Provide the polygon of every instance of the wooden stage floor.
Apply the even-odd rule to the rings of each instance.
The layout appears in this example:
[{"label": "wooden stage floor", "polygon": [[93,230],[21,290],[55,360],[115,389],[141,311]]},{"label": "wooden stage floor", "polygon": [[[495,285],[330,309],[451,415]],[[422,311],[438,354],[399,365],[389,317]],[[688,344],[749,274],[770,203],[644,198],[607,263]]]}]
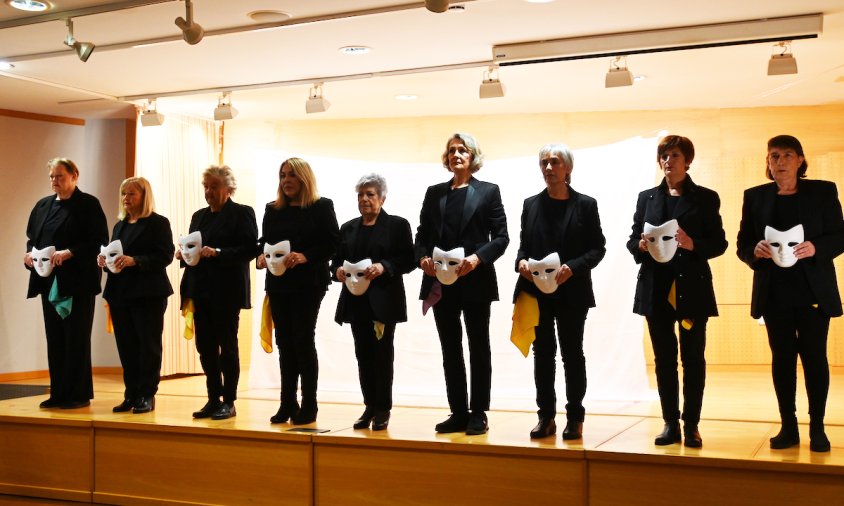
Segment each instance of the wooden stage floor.
[{"label": "wooden stage floor", "polygon": [[40,396],[0,401],[0,495],[0,504],[50,504],[68,501],[109,504],[590,504],[665,504],[678,501],[688,504],[843,504],[844,499],[844,369],[833,370],[826,429],[833,446],[831,453],[810,453],[805,398],[801,382],[797,396],[802,440],[799,448],[771,451],[767,441],[779,428],[773,392],[767,367],[709,367],[701,431],[705,447],[693,450],[679,445],[655,447],[652,439],[662,428],[658,401],[588,403],[583,441],[564,442],[559,438],[566,415],[560,414],[557,436],[531,441],[527,435],[537,419],[533,411],[490,411],[487,435],[435,434],[433,427],[448,414],[446,409],[395,407],[388,431],[353,430],[350,425],[363,409],[358,404],[321,403],[318,422],[304,428],[328,430],[322,433],[292,431],[289,424],[272,425],[267,421],[277,408],[276,392],[240,391],[236,417],[226,421],[192,420],[190,413],[204,404],[204,376],[162,381],[155,412],[143,415],[113,414],[110,409],[123,398],[120,377],[104,375],[95,377],[96,398],[90,407],[74,410],[39,410]]}]

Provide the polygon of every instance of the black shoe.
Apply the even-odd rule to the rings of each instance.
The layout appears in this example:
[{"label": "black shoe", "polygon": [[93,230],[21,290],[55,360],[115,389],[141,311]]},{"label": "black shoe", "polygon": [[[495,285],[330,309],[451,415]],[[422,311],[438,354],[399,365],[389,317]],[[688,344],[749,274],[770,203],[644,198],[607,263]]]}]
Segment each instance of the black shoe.
[{"label": "black shoe", "polygon": [[277,412],[270,419],[271,424],[286,423],[299,409],[298,403],[290,407],[282,402]]},{"label": "black shoe", "polygon": [[39,406],[42,409],[47,409],[59,407],[62,403],[60,400],[52,398],[48,398],[40,403]]},{"label": "black shoe", "polygon": [[831,444],[825,433],[824,427],[822,423],[818,425],[812,423],[810,426],[810,450],[813,452],[829,452],[831,449]]},{"label": "black shoe", "polygon": [[298,410],[298,412],[293,416],[291,421],[293,425],[305,425],[313,423],[316,421],[318,409],[315,407],[311,408],[307,407],[303,407]]},{"label": "black shoe", "polygon": [[469,417],[466,429],[466,435],[480,435],[488,432],[488,420],[485,412],[472,412]]},{"label": "black shoe", "polygon": [[137,400],[128,399],[124,399],[120,404],[112,408],[112,412],[118,413],[131,411],[136,404],[137,404]]},{"label": "black shoe", "polygon": [[799,433],[796,426],[790,427],[783,426],[777,435],[771,438],[770,439],[770,449],[785,449],[799,445],[800,441]]},{"label": "black shoe", "polygon": [[211,420],[222,420],[230,418],[236,416],[236,410],[234,404],[232,403],[223,402],[219,407],[211,416]]},{"label": "black shoe", "polygon": [[698,429],[697,425],[686,425],[684,428],[684,446],[691,448],[702,448],[702,439]]},{"label": "black shoe", "polygon": [[132,410],[133,414],[139,414],[148,413],[155,410],[155,399],[154,395],[149,397],[143,397],[139,398]]},{"label": "black shoe", "polygon": [[562,436],[562,440],[575,440],[582,439],[582,434],[583,422],[573,421],[568,421],[563,431]]},{"label": "black shoe", "polygon": [[210,400],[198,411],[192,413],[193,418],[210,418],[220,407],[222,403],[218,400]]},{"label": "black shoe", "polygon": [[387,429],[389,423],[390,417],[390,411],[389,410],[385,411],[382,411],[378,413],[373,417],[372,422],[372,431],[381,431]]},{"label": "black shoe", "polygon": [[369,428],[375,414],[373,410],[367,407],[357,420],[353,423],[353,429],[364,429]]},{"label": "black shoe", "polygon": [[455,414],[453,413],[444,421],[435,425],[435,431],[438,433],[447,433],[462,432],[466,431],[469,418],[469,413],[463,413]]},{"label": "black shoe", "polygon": [[557,429],[555,419],[551,417],[540,416],[537,424],[530,432],[530,438],[535,439],[544,438],[555,434]]},{"label": "black shoe", "polygon": [[654,444],[658,446],[664,446],[681,442],[681,436],[680,425],[678,421],[666,422],[663,431],[655,439]]},{"label": "black shoe", "polygon": [[85,407],[90,406],[90,400],[80,400],[76,401],[66,401],[60,404],[59,407],[61,409],[65,409],[69,410],[72,409],[76,409]]}]

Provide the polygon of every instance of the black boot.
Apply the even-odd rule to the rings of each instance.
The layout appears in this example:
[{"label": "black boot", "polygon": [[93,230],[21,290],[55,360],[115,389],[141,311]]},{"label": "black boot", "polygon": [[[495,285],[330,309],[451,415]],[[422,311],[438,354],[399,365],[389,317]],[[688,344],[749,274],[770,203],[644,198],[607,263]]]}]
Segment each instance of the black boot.
[{"label": "black boot", "polygon": [[814,452],[829,452],[831,448],[830,442],[825,433],[823,421],[818,422],[813,419],[810,423],[810,450]]},{"label": "black boot", "polygon": [[798,426],[796,416],[783,418],[781,428],[778,434],[770,439],[770,449],[784,449],[799,445],[800,441]]},{"label": "black boot", "polygon": [[663,431],[655,439],[654,444],[658,446],[664,446],[681,442],[681,433],[679,421],[665,422]]}]

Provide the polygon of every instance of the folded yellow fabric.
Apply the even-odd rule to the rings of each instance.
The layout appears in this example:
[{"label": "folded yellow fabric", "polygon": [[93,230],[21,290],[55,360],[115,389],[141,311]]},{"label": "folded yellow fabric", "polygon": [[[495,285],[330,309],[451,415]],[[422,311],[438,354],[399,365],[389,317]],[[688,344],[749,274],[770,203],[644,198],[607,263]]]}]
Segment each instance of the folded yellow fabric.
[{"label": "folded yellow fabric", "polygon": [[192,299],[184,299],[182,303],[181,312],[185,320],[185,329],[184,327],[183,337],[188,340],[193,339],[195,330],[194,325],[194,319],[195,307]]},{"label": "folded yellow fabric", "polygon": [[103,304],[105,305],[106,315],[106,332],[112,334],[114,333],[113,322],[111,315],[110,310],[109,304],[106,302]]},{"label": "folded yellow fabric", "polygon": [[[671,306],[676,310],[676,281],[673,281],[668,296],[668,301]],[[690,319],[684,319],[681,321],[681,325],[684,329],[689,330],[693,327],[694,322]]]},{"label": "folded yellow fabric", "polygon": [[381,322],[377,321],[373,321],[375,336],[377,340],[378,340],[382,339],[385,327],[385,324]]},{"label": "folded yellow fabric", "polygon": [[512,319],[513,321],[510,340],[521,352],[527,358],[531,344],[536,340],[535,329],[539,322],[539,311],[537,299],[533,296],[523,291],[519,295],[514,306]]},{"label": "folded yellow fabric", "polygon": [[269,295],[265,294],[262,306],[261,322],[259,334],[260,336],[262,349],[267,353],[272,353],[273,348],[272,343],[273,328],[274,324],[272,317]]}]

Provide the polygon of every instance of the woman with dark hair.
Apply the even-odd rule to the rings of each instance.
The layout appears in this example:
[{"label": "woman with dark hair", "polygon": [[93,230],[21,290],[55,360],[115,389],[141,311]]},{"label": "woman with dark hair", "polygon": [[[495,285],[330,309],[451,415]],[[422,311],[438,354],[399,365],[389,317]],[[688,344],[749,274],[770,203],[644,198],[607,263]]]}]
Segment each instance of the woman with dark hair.
[{"label": "woman with dark hair", "polygon": [[803,367],[809,407],[811,452],[828,452],[831,444],[825,433],[824,420],[829,384],[829,369],[827,357],[827,341],[830,318],[843,315],[833,260],[844,251],[844,220],[835,182],[805,179],[808,166],[801,143],[791,135],[779,135],[768,140],[765,176],[773,182],[745,190],[736,255],[753,269],[751,316],[764,319],[772,355],[772,375],[782,424],[779,433],[770,439],[771,449],[783,449],[798,445],[800,441],[796,411],[796,362],[799,355]]},{"label": "woman with dark hair", "polygon": [[[279,276],[268,272],[265,279],[265,288],[270,304],[279,354],[281,381],[281,402],[277,413],[270,418],[271,423],[284,423],[289,420],[296,425],[310,424],[316,420],[318,409],[317,400],[318,360],[315,342],[315,331],[319,309],[330,282],[329,261],[334,253],[339,232],[332,200],[318,196],[316,177],[306,160],[291,157],[280,165],[277,200],[267,204],[262,225],[262,244],[276,245],[283,241],[289,241],[289,250],[282,260],[284,269]],[[259,256],[258,268],[268,267],[264,256]],[[296,400],[301,376],[302,404]]]},{"label": "woman with dark hair", "polygon": [[340,229],[340,240],[331,267],[337,281],[344,283],[338,302],[335,317],[336,323],[350,322],[353,336],[365,411],[353,424],[355,429],[363,429],[371,426],[372,430],[385,430],[388,425],[392,403],[394,340],[396,324],[407,320],[406,299],[402,276],[414,269],[412,239],[410,225],[404,218],[388,214],[382,207],[387,195],[386,179],[376,173],[362,176],[356,185],[360,216],[344,224]]},{"label": "woman with dark hair", "polygon": [[[228,419],[236,415],[235,404],[240,373],[238,334],[240,310],[251,308],[249,264],[257,252],[257,226],[254,211],[251,207],[234,202],[231,198],[238,187],[232,170],[229,166],[210,166],[203,173],[204,197],[209,206],[194,212],[189,229],[191,233],[200,231],[202,248],[199,252],[199,261],[192,266],[182,262],[185,269],[180,288],[183,308],[189,299],[193,301],[196,345],[206,377],[208,401],[201,409],[193,413],[194,418]],[[184,260],[182,252],[177,250],[176,258]]]},{"label": "woman with dark hair", "polygon": [[[441,158],[443,165],[453,175],[449,181],[429,187],[424,197],[415,242],[415,260],[424,272],[420,299],[433,306],[434,316],[441,344],[450,415],[448,419],[435,426],[438,433],[464,432],[468,435],[484,434],[489,429],[486,412],[489,408],[491,383],[491,355],[489,334],[490,308],[493,300],[498,300],[498,288],[493,262],[503,254],[509,242],[505,215],[499,188],[494,184],[480,181],[472,175],[482,167],[483,156],[476,140],[470,134],[456,133],[449,138]],[[434,258],[435,248],[444,251],[462,250],[462,259],[455,259],[455,266],[449,269],[449,285],[438,281]],[[467,392],[466,370],[463,355],[461,313],[464,319],[469,347],[471,371],[471,403]]]},{"label": "woman with dark hair", "polygon": [[108,267],[103,298],[107,301],[113,324],[117,348],[123,369],[124,389],[124,401],[113,408],[114,412],[146,413],[155,410],[155,395],[158,389],[162,357],[162,336],[167,300],[173,291],[165,269],[173,261],[174,245],[169,220],[154,212],[154,200],[150,183],[144,177],[133,177],[122,181],[119,191],[120,199],[118,218],[113,230],[112,241],[119,241],[121,253],[108,256],[101,253],[97,258],[99,267]]},{"label": "woman with dark hair", "polygon": [[[78,189],[79,168],[70,160],[63,157],[49,160],[47,166],[53,195],[40,199],[32,210],[27,226],[27,250],[23,261],[30,274],[27,297],[32,298],[40,294],[46,334],[51,396],[40,404],[41,408],[73,409],[88,406],[93,396],[91,357],[91,335],[94,313],[94,298],[100,292],[101,271],[97,268],[96,259],[100,246],[108,241],[107,221],[97,198]],[[41,254],[36,267],[32,249],[50,251],[49,258]]]},{"label": "woman with dark hair", "polygon": [[[688,138],[670,134],[659,142],[656,159],[664,175],[661,185],[639,193],[627,248],[640,266],[633,311],[646,317],[654,352],[655,370],[664,423],[664,430],[655,439],[655,444],[661,446],[680,442],[683,437],[685,446],[695,448],[703,446],[698,427],[700,419],[706,374],[705,352],[707,320],[718,313],[708,260],[723,254],[728,245],[719,212],[720,200],[717,193],[694,183],[687,172],[694,158],[694,146]],[[678,341],[683,368],[683,412],[679,410]],[[679,422],[681,418],[685,421],[682,435]]]}]

